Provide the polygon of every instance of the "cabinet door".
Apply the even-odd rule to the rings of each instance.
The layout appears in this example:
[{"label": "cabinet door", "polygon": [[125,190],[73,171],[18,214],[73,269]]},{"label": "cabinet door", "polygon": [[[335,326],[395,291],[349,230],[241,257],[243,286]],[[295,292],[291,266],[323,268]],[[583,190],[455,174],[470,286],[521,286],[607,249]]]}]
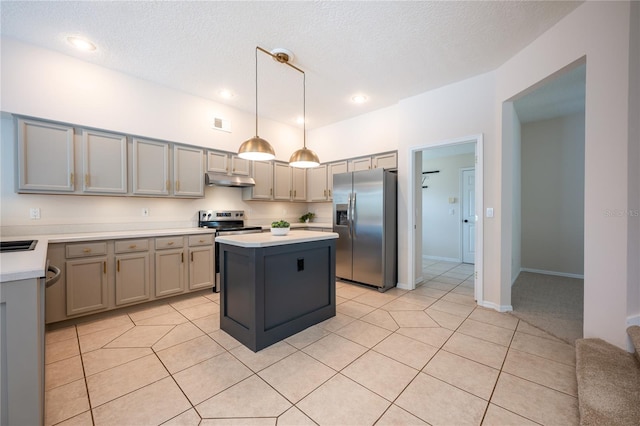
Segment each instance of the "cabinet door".
[{"label": "cabinet door", "polygon": [[94,193],[127,193],[127,145],[126,136],[94,131],[84,129],[82,133],[83,171],[83,192]]},{"label": "cabinet door", "polygon": [[188,197],[204,197],[204,179],[203,156],[203,150],[186,146],[174,145],[173,149],[174,163],[174,195]]},{"label": "cabinet door", "polygon": [[335,174],[344,173],[348,171],[347,161],[340,161],[342,162],[331,163],[328,165],[327,178],[327,184],[328,190],[329,200],[332,200],[333,192],[333,177]]},{"label": "cabinet door", "polygon": [[116,305],[121,305],[150,299],[149,286],[150,281],[149,276],[149,252],[138,253],[116,256],[115,297],[115,301]]},{"label": "cabinet door", "polygon": [[133,186],[132,190],[133,194],[146,195],[165,196],[169,195],[169,145],[163,142],[151,141],[133,138]]},{"label": "cabinet door", "polygon": [[373,168],[397,169],[397,152],[389,153],[384,154],[376,155],[372,158],[372,163]]},{"label": "cabinet door", "polygon": [[189,289],[212,288],[215,286],[215,275],[214,252],[214,246],[207,246],[203,247],[189,248]]},{"label": "cabinet door", "polygon": [[306,201],[306,183],[307,169],[290,167],[291,171],[292,189],[292,199],[296,201]]},{"label": "cabinet door", "polygon": [[76,315],[82,313],[100,310],[108,308],[107,287],[107,257],[97,257],[70,261],[66,261],[66,294],[67,316]]},{"label": "cabinet door", "polygon": [[321,165],[317,167],[308,169],[307,176],[307,187],[308,201],[324,201],[328,199],[327,180],[327,165]]},{"label": "cabinet door", "polygon": [[184,251],[181,249],[172,249],[170,250],[160,250],[155,252],[155,296],[158,297],[181,293],[184,291],[185,274],[184,263]]},{"label": "cabinet door", "polygon": [[348,171],[356,171],[367,170],[371,169],[371,160],[370,156],[365,158],[361,158],[352,160],[349,161],[348,167]]},{"label": "cabinet door", "polygon": [[207,151],[207,171],[209,172],[222,173],[227,174],[229,170],[228,167],[228,160],[229,154],[223,152],[211,151]]},{"label": "cabinet door", "polygon": [[74,192],[74,133],[72,127],[46,123],[23,119],[17,119],[18,158],[18,190]]},{"label": "cabinet door", "polygon": [[251,188],[247,188],[247,192],[249,195],[248,199],[265,199],[267,200],[272,199],[273,193],[273,162],[253,161],[252,174],[255,181],[255,186]]},{"label": "cabinet door", "polygon": [[290,165],[283,163],[274,163],[274,194],[273,198],[276,200],[290,200],[292,196],[291,178],[291,174]]},{"label": "cabinet door", "polygon": [[236,155],[231,155],[231,167],[230,174],[235,175],[250,176],[250,161],[239,157]]}]

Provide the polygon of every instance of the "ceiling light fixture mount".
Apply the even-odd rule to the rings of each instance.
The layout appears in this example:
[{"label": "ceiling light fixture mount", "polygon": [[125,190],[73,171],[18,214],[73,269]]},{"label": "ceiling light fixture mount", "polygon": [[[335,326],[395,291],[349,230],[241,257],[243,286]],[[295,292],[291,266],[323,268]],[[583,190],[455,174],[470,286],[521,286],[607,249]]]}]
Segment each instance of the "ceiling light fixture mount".
[{"label": "ceiling light fixture mount", "polygon": [[258,60],[257,55],[259,51],[269,55],[275,60],[288,66],[303,74],[303,78],[303,148],[296,151],[290,156],[289,166],[300,168],[309,168],[318,166],[320,162],[317,155],[312,151],[306,148],[306,75],[304,71],[290,63],[294,56],[292,52],[286,49],[280,48],[274,49],[270,52],[256,45],[256,136],[244,142],[240,147],[237,156],[251,160],[270,160],[275,158],[275,152],[269,143],[258,136],[258,69],[257,64]]}]

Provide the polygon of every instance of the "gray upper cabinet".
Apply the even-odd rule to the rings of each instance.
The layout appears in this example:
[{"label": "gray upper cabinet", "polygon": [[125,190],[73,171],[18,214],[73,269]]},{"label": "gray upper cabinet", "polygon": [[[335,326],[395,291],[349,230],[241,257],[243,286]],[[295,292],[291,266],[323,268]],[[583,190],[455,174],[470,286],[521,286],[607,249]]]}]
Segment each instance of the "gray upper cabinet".
[{"label": "gray upper cabinet", "polygon": [[255,179],[255,186],[246,188],[243,188],[243,200],[271,200],[273,196],[274,163],[271,161],[253,161],[251,176]]},{"label": "gray upper cabinet", "polygon": [[348,172],[355,171],[367,170],[371,169],[371,157],[366,157],[364,158],[358,158],[350,160],[349,159],[348,166]]},{"label": "gray upper cabinet", "polygon": [[250,161],[245,159],[240,158],[236,155],[228,152],[208,150],[207,153],[207,171],[210,172],[232,175],[250,176]]},{"label": "gray upper cabinet", "polygon": [[83,171],[83,192],[90,193],[96,193],[123,194],[127,192],[127,141],[126,136],[90,130],[82,129]]},{"label": "gray upper cabinet", "polygon": [[204,197],[204,169],[203,162],[204,154],[202,149],[179,145],[173,145],[174,181],[173,195],[181,197]]},{"label": "gray upper cabinet", "polygon": [[389,153],[379,154],[372,157],[372,167],[375,168],[393,169],[397,169],[397,152],[391,152]]},{"label": "gray upper cabinet", "polygon": [[324,164],[317,167],[308,169],[307,176],[307,187],[308,201],[325,201],[328,199],[327,178],[327,165]]},{"label": "gray upper cabinet", "polygon": [[17,188],[19,192],[71,192],[75,191],[74,178],[74,127],[19,118],[17,122],[18,158],[18,171]]},{"label": "gray upper cabinet", "polygon": [[158,196],[168,196],[170,183],[169,168],[169,145],[165,142],[142,140],[144,139],[133,138],[132,158],[133,162],[132,173],[132,192],[137,195]]}]

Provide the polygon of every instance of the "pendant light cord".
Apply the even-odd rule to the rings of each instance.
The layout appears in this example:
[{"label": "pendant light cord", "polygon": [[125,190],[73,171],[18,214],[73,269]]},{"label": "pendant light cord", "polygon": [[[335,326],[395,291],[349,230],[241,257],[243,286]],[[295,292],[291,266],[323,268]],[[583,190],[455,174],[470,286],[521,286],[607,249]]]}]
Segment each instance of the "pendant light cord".
[{"label": "pendant light cord", "polygon": [[256,99],[255,106],[255,135],[258,136],[258,47],[256,47],[255,54],[255,95]]},{"label": "pendant light cord", "polygon": [[303,146],[306,150],[306,74],[302,71],[303,77]]}]

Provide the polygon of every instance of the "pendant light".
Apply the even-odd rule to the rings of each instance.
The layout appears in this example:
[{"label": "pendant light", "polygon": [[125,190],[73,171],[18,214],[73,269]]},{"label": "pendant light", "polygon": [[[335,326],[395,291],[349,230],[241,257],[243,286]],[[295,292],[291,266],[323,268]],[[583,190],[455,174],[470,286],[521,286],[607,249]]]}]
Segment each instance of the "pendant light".
[{"label": "pendant light", "polygon": [[255,65],[256,69],[255,76],[255,92],[256,98],[255,111],[255,125],[256,129],[255,136],[242,143],[238,151],[238,156],[244,159],[258,161],[265,161],[275,159],[275,151],[268,141],[258,136],[258,58],[257,56],[259,47],[256,47],[255,56]]},{"label": "pendant light", "polygon": [[306,76],[304,72],[302,72],[303,76],[303,148],[296,151],[290,156],[289,164],[291,167],[302,168],[311,168],[319,166],[319,159],[317,155],[314,151],[307,149],[306,144]]}]

